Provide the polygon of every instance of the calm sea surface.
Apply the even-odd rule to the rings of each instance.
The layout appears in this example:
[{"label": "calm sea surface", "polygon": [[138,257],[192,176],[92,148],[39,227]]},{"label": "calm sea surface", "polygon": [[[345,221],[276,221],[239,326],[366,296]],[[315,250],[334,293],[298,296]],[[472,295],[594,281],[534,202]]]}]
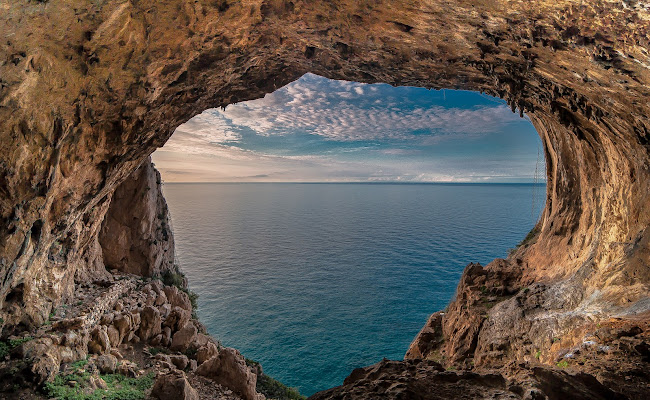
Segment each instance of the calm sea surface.
[{"label": "calm sea surface", "polygon": [[261,362],[265,372],[307,395],[340,384],[354,368],[375,363],[384,358],[401,359],[412,340],[432,312],[443,309],[452,297],[463,269],[468,262],[487,263],[497,257],[504,257],[532,228],[543,205],[545,187],[527,185],[362,184],[165,184],[164,191],[171,211],[178,258],[193,290],[200,295],[198,315],[210,332],[225,345],[237,348],[247,357]]}]

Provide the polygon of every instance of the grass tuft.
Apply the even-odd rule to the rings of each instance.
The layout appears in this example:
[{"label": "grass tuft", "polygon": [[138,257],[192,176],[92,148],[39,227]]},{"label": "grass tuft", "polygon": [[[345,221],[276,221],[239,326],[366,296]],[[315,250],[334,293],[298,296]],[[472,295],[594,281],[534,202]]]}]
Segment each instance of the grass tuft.
[{"label": "grass tuft", "polygon": [[5,357],[15,348],[33,339],[32,337],[28,336],[18,339],[12,339],[6,342],[4,341],[0,341],[0,359]]},{"label": "grass tuft", "polygon": [[154,382],[154,374],[150,373],[137,378],[132,378],[117,374],[104,374],[99,376],[106,383],[107,389],[92,388],[91,383],[91,374],[82,368],[89,362],[86,360],[81,360],[70,365],[71,372],[58,374],[52,382],[46,383],[44,388],[47,395],[58,400],[144,400],[146,397],[146,391],[152,387]]}]

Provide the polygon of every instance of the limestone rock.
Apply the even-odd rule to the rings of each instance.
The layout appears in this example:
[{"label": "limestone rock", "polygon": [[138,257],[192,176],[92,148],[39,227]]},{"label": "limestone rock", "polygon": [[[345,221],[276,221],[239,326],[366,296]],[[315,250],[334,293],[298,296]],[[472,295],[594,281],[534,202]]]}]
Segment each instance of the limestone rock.
[{"label": "limestone rock", "polygon": [[189,364],[189,360],[187,356],[182,354],[178,355],[179,354],[175,354],[169,356],[170,361],[174,366],[180,370],[185,370]]},{"label": "limestone rock", "polygon": [[480,374],[469,372],[447,372],[441,365],[431,361],[418,361],[410,360],[402,362],[385,360],[370,367],[356,369],[344,381],[342,386],[315,394],[309,399],[318,400],[329,400],[345,398],[350,400],[375,399],[415,399],[430,400],[453,399],[521,399],[523,393],[525,399],[573,399],[580,400],[603,399],[622,399],[626,398],[606,388],[592,376],[576,376],[568,373],[547,368],[535,368],[531,371],[526,371],[527,377],[519,380],[526,383],[521,386],[509,384],[503,376],[492,374]]},{"label": "limestone rock", "polygon": [[[160,174],[153,166],[150,161],[146,161],[127,179],[116,189],[113,195],[110,206],[104,220],[99,238],[105,265],[110,268],[114,268],[124,272],[145,276],[159,275],[165,271],[174,270],[174,243],[170,228],[166,203],[160,190]],[[135,219],[138,223],[134,224]]]},{"label": "limestone rock", "polygon": [[179,330],[186,325],[189,321],[191,317],[191,312],[178,306],[175,306],[166,318],[163,325],[171,328],[172,331],[175,332]]},{"label": "limestone rock", "polygon": [[164,290],[167,300],[171,305],[173,307],[179,307],[184,310],[192,312],[192,306],[189,298],[187,294],[176,287],[172,286],[165,286]]},{"label": "limestone rock", "polygon": [[127,360],[122,360],[118,362],[117,371],[119,373],[122,375],[129,377],[133,377],[134,378],[138,376],[138,369],[137,364]]},{"label": "limestone rock", "polygon": [[191,386],[187,380],[184,373],[176,371],[168,374],[162,374],[157,377],[152,390],[151,395],[153,398],[161,400],[199,400],[199,396],[195,389],[191,387]]},{"label": "limestone rock", "polygon": [[199,365],[217,355],[219,350],[216,344],[212,343],[213,342],[208,342],[207,344],[201,347],[197,351],[196,356],[196,360]]},{"label": "limestone rock", "polygon": [[111,343],[109,337],[107,333],[107,326],[100,325],[95,327],[91,333],[92,340],[88,343],[88,349],[90,353],[99,354],[104,354],[109,352],[111,348]]},{"label": "limestone rock", "polygon": [[159,306],[161,306],[167,303],[167,298],[165,293],[164,292],[160,292],[159,295],[158,293],[154,302],[154,305]]},{"label": "limestone rock", "polygon": [[172,331],[170,327],[166,326],[162,328],[162,334],[161,343],[162,345],[167,346],[171,345],[172,337]]},{"label": "limestone rock", "polygon": [[115,326],[111,325],[110,324],[107,328],[106,332],[110,342],[112,346],[116,347],[120,345],[121,344],[121,340],[119,331],[117,330]]},{"label": "limestone rock", "polygon": [[245,400],[255,400],[259,399],[256,389],[257,375],[247,366],[243,356],[239,352],[234,349],[228,348],[224,348],[215,356],[205,362],[198,367],[197,372],[200,375],[205,376],[230,389],[239,395]]},{"label": "limestone rock", "polygon": [[188,323],[180,330],[173,335],[172,342],[170,348],[175,351],[182,351],[186,350],[197,336],[198,331],[194,324]]},{"label": "limestone rock", "polygon": [[[106,266],[150,275],[171,265],[168,219],[157,176],[148,158],[183,121],[207,109],[261,97],[309,71],[330,78],[364,82],[479,91],[505,99],[514,112],[526,113],[542,138],[546,160],[547,190],[545,209],[531,236],[506,260],[495,260],[484,269],[470,268],[441,323],[446,341],[422,337],[417,346],[421,357],[444,352],[445,359],[468,368],[504,368],[534,362],[551,363],[561,352],[578,345],[597,323],[632,324],[648,322],[650,222],[649,162],[650,128],[649,7],[642,1],[461,0],[453,2],[432,0],[361,2],[349,0],[309,3],[284,0],[253,0],[249,2],[157,2],[154,7],[148,2],[98,2],[91,7],[79,0],[64,2],[10,1],[0,14],[0,313],[3,334],[24,325],[34,329],[48,320],[50,311],[73,297],[75,282],[106,278]],[[33,367],[39,379],[50,376],[63,360],[83,358],[88,348],[88,331],[68,336],[59,343],[39,338],[27,347],[28,352],[40,348]],[[615,363],[635,366],[643,356],[636,349],[611,362],[613,374],[595,371],[607,384],[629,393],[648,386],[642,373],[628,374]],[[117,316],[112,323],[123,342],[138,328],[129,317]],[[93,349],[103,351],[101,341],[93,340]],[[187,303],[169,299],[189,312]],[[125,310],[125,303],[117,302],[115,310]]]},{"label": "limestone rock", "polygon": [[159,310],[151,306],[146,306],[140,314],[141,320],[138,335],[145,342],[161,333],[161,324],[162,322]]},{"label": "limestone rock", "polygon": [[125,313],[120,315],[116,316],[113,322],[113,326],[119,335],[119,339],[118,344],[128,339],[128,335],[132,330],[131,314]]},{"label": "limestone rock", "polygon": [[95,360],[95,364],[101,373],[108,374],[113,373],[117,370],[118,360],[116,356],[109,354],[105,355],[101,355]]},{"label": "limestone rock", "polygon": [[427,323],[418,334],[410,346],[405,356],[405,359],[422,359],[431,356],[432,350],[440,346],[443,342],[442,321],[444,313],[438,312],[431,315]]}]

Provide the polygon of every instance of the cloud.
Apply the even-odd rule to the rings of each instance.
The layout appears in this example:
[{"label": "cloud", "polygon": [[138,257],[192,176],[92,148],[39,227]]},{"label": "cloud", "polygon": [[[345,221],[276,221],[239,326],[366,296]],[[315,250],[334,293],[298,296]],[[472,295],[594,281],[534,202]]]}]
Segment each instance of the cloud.
[{"label": "cloud", "polygon": [[[508,159],[490,163],[476,153],[472,157],[448,157],[444,160],[435,158],[447,151],[451,153],[459,151],[449,144],[460,139],[478,141],[523,121],[499,100],[491,99],[470,105],[467,100],[443,102],[440,93],[414,88],[394,88],[387,85],[372,85],[343,81],[335,81],[308,74],[302,78],[260,99],[231,105],[224,109],[209,109],[179,127],[165,146],[153,155],[166,179],[181,181],[275,180],[290,181],[446,181],[487,180],[497,177],[516,177],[526,175],[520,172],[529,169],[529,161],[521,163]],[[434,155],[432,148],[443,149]],[[437,94],[438,100],[430,100]],[[454,96],[448,91],[447,98]]]},{"label": "cloud", "polygon": [[242,131],[251,131],[260,136],[283,136],[299,133],[314,135],[333,141],[406,140],[413,139],[415,131],[420,135],[440,136],[452,134],[466,134],[473,135],[496,131],[519,119],[505,105],[501,104],[469,108],[449,108],[436,105],[422,107],[394,98],[386,98],[377,86],[343,81],[332,81],[312,75],[307,75],[301,79],[259,99],[228,106],[225,110],[217,109],[208,110],[178,128],[191,143],[230,143],[240,141]]}]

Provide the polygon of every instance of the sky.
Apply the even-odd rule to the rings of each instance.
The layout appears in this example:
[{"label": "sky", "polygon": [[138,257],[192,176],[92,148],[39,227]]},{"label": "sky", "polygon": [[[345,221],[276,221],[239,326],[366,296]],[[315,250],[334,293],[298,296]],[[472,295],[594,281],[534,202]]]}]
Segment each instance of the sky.
[{"label": "sky", "polygon": [[544,179],[544,162],[541,142],[530,121],[512,112],[504,101],[475,92],[416,88],[331,80],[312,74],[307,74],[296,81],[260,99],[230,105],[225,109],[209,109],[179,126],[168,142],[153,154],[153,160],[165,182],[511,182],[534,182],[537,167],[538,179]]}]

